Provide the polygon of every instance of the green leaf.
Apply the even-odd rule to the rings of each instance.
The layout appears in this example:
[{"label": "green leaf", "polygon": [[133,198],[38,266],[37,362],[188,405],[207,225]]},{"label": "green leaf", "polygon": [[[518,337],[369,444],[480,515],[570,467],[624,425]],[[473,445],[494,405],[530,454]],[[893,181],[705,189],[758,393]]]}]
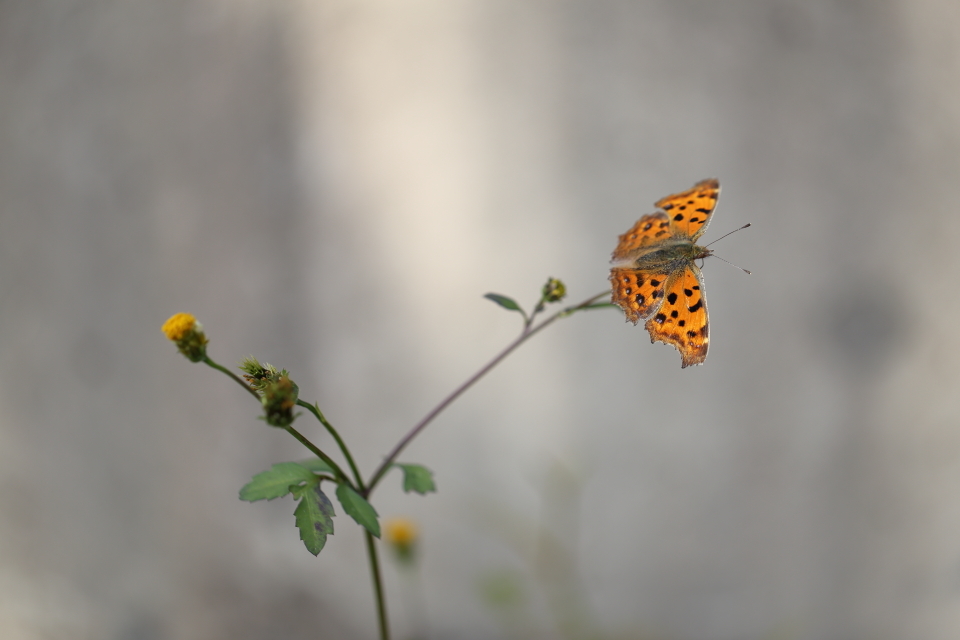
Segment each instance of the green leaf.
[{"label": "green leaf", "polygon": [[516,311],[523,313],[521,307],[511,298],[499,294],[491,293],[487,293],[484,297],[492,301],[506,309]]},{"label": "green leaf", "polygon": [[423,495],[429,492],[436,492],[436,488],[431,471],[421,465],[414,464],[393,463],[403,470],[404,476],[403,488],[405,492],[413,491]]},{"label": "green leaf", "polygon": [[381,534],[378,519],[378,515],[373,507],[349,485],[346,483],[340,483],[337,487],[336,494],[345,512],[349,515],[359,524],[364,527],[375,537],[379,538]]},{"label": "green leaf", "polygon": [[608,302],[602,302],[598,303],[594,303],[589,305],[570,308],[560,313],[558,317],[567,317],[579,311],[582,311],[596,309],[613,308],[620,309],[619,305]]},{"label": "green leaf", "polygon": [[276,463],[267,471],[257,474],[240,491],[240,499],[251,502],[266,499],[268,500],[284,496],[291,492],[291,486],[300,484],[305,482],[312,483],[316,480],[316,476],[308,469],[301,465],[293,462]]},{"label": "green leaf", "polygon": [[602,303],[596,303],[582,307],[585,310],[591,309],[614,308],[619,308],[619,305],[609,302],[604,302]]},{"label": "green leaf", "polygon": [[332,518],[336,515],[330,501],[317,484],[316,486],[306,486],[295,488],[292,493],[299,499],[299,503],[294,513],[296,525],[300,531],[300,537],[307,549],[314,555],[318,555],[324,546],[328,535],[333,535],[334,529]]},{"label": "green leaf", "polygon": [[315,473],[329,473],[333,475],[336,475],[333,469],[324,461],[315,457],[296,462],[301,466]]}]

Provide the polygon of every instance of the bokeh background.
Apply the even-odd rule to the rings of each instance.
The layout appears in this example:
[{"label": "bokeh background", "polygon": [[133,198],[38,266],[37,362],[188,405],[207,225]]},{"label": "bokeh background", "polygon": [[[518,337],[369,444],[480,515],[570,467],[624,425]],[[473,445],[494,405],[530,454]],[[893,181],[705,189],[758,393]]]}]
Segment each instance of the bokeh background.
[{"label": "bokeh background", "polygon": [[[749,221],[755,225],[713,247],[753,276],[711,259],[705,267],[713,343],[706,365],[681,371],[678,354],[609,310],[574,315],[539,335],[444,413],[401,457],[433,469],[440,492],[424,497],[402,493],[396,473],[374,495],[380,515],[413,517],[421,529],[419,570],[403,571],[386,557],[388,603],[396,638],[471,639],[516,638],[939,640],[960,636],[960,409],[957,196],[960,179],[960,4],[946,0],[596,1],[408,0],[0,0],[0,637],[14,639],[79,638],[118,640],[372,638],[376,629],[361,532],[343,513],[318,559],[305,551],[294,528],[290,498],[251,505],[237,500],[239,486],[274,462],[304,457],[297,442],[257,420],[258,407],[223,375],[180,358],[158,329],[171,313],[190,310],[205,324],[213,357],[229,365],[249,354],[291,370],[306,399],[317,400],[369,472],[411,424],[518,333],[520,319],[481,298],[492,290],[530,304],[548,275],[565,280],[573,303],[603,290],[615,240],[660,197],[719,176],[724,190],[706,242]],[[306,415],[298,425],[326,449],[333,445]]]}]

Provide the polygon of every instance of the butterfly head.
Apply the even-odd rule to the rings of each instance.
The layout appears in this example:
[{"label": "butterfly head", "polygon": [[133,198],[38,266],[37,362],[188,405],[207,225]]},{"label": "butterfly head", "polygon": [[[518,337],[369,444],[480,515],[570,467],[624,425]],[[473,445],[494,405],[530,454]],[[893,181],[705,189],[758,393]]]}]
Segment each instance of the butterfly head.
[{"label": "butterfly head", "polygon": [[713,250],[695,244],[691,244],[689,251],[689,259],[694,260],[698,259],[702,259],[713,255]]}]

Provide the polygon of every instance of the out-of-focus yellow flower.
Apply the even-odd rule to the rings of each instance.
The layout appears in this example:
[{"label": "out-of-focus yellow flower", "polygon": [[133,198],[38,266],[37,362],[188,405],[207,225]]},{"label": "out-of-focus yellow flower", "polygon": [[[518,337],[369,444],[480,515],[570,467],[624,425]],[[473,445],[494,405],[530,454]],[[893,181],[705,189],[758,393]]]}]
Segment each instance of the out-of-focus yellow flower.
[{"label": "out-of-focus yellow flower", "polygon": [[392,544],[409,545],[414,543],[418,536],[419,531],[416,523],[406,518],[398,517],[389,519],[385,523],[385,532],[387,542]]},{"label": "out-of-focus yellow flower", "polygon": [[393,549],[399,560],[408,562],[413,560],[419,535],[419,529],[415,522],[408,518],[397,517],[384,520],[384,539]]},{"label": "out-of-focus yellow flower", "polygon": [[206,353],[205,348],[208,341],[203,332],[202,326],[191,313],[177,313],[169,318],[163,325],[162,330],[168,339],[174,342],[182,354],[193,362],[198,362],[204,359]]}]

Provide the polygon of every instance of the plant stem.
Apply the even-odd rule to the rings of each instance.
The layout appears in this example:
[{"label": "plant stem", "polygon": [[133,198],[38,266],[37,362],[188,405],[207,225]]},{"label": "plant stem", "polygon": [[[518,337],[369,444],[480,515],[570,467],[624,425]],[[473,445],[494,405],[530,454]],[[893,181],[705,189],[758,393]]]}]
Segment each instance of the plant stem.
[{"label": "plant stem", "polygon": [[312,405],[302,400],[298,399],[296,403],[312,412],[315,416],[334,438],[345,457],[354,475],[357,485],[357,489],[361,492],[366,490],[362,477],[349,450],[336,430],[319,409],[318,405]]},{"label": "plant stem", "polygon": [[210,359],[208,356],[204,356],[203,362],[209,366],[222,372],[234,380],[255,398],[260,402],[260,397],[255,390],[248,385],[244,380],[226,368]]},{"label": "plant stem", "polygon": [[380,634],[381,640],[389,640],[390,636],[380,568],[375,539],[373,535],[368,531],[364,530],[367,546],[376,603],[377,605]]},{"label": "plant stem", "polygon": [[366,491],[362,492],[363,497],[368,497],[401,452],[436,416],[525,341],[559,318],[589,307],[597,300],[608,295],[610,291],[605,291],[589,298],[580,304],[568,307],[554,314],[533,327],[531,322],[526,322],[520,335],[496,356],[445,398],[418,423],[411,430],[394,448],[378,468],[369,481]]},{"label": "plant stem", "polygon": [[326,454],[304,436],[291,425],[288,425],[282,428],[295,438],[319,458],[329,465],[336,475],[338,482],[344,482],[352,486],[352,484],[349,479],[340,467]]},{"label": "plant stem", "polygon": [[[348,478],[341,468],[326,454],[290,425],[283,428],[319,458],[329,465],[336,475],[338,480],[351,484]],[[222,372],[235,381],[260,402],[261,396],[242,379],[231,371],[204,355],[203,362],[209,366]],[[339,437],[322,417],[321,422],[327,425],[343,449],[359,481],[360,478],[352,459],[346,451]],[[298,400],[298,404],[312,410],[314,408]],[[356,489],[361,492],[363,488],[362,482]]]},{"label": "plant stem", "polygon": [[[436,416],[525,341],[559,318],[589,307],[609,292],[604,291],[577,305],[565,308],[533,326],[534,317],[543,310],[543,300],[540,301],[530,316],[523,312],[524,326],[519,336],[489,362],[446,397],[419,422],[409,432],[394,448],[377,469],[371,478],[369,485],[365,487],[361,475],[349,450],[338,433],[321,412],[318,405],[311,405],[299,399],[296,404],[309,409],[333,437],[344,455],[355,477],[358,491],[366,499],[402,451]],[[364,529],[377,609],[381,640],[390,639],[381,572],[375,538],[369,531]],[[284,429],[333,469],[339,482],[351,483],[341,468],[326,454],[289,424]],[[229,376],[259,401],[260,395],[238,376],[204,355],[203,362]]]}]

